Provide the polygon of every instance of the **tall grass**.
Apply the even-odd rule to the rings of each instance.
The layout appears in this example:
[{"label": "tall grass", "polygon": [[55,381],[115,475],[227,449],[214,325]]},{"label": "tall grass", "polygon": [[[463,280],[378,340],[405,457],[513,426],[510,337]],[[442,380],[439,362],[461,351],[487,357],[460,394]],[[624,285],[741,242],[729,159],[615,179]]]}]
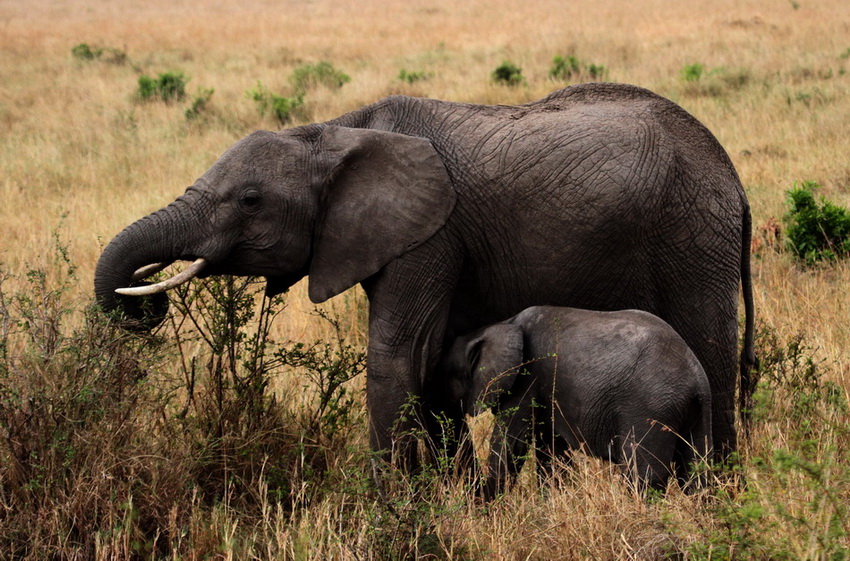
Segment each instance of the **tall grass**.
[{"label": "tall grass", "polygon": [[[500,0],[291,3],[273,11],[263,2],[203,6],[121,0],[101,4],[30,2],[0,8],[0,225],[0,558],[202,558],[387,559],[417,556],[462,559],[566,558],[809,559],[848,557],[848,427],[850,269],[845,261],[804,269],[784,249],[781,217],[787,212],[786,193],[796,182],[817,181],[820,195],[850,207],[846,130],[850,120],[847,3],[839,0],[686,2],[509,3]],[[303,117],[319,122],[396,92],[480,103],[521,103],[548,94],[553,56],[566,54],[605,67],[606,79],[640,84],[674,99],[702,120],[728,150],[748,191],[754,215],[754,276],[763,369],[756,421],[736,474],[713,473],[715,488],[689,496],[672,487],[665,496],[643,501],[607,464],[584,459],[543,486],[526,476],[510,494],[485,508],[471,496],[467,482],[428,472],[415,476],[389,474],[383,495],[372,486],[359,358],[366,339],[366,304],[357,288],[315,311],[300,284],[281,302],[263,301],[253,281],[207,281],[175,296],[174,317],[150,337],[119,333],[90,310],[93,267],[104,244],[126,224],[174,199],[233,142],[256,128],[279,128],[274,117],[261,115],[244,93],[260,81],[272,91],[288,92],[294,70],[329,63],[351,78],[342,88],[312,87],[305,93]],[[139,103],[138,77],[166,72],[191,76],[191,89],[210,92],[199,119],[184,117],[193,102]],[[524,83],[512,89],[493,84],[489,74],[505,59],[522,68]],[[73,55],[82,43],[122,55],[122,63]],[[705,70],[697,81],[685,81],[680,71],[698,62]],[[399,81],[399,67],[424,72],[428,80]]]}]

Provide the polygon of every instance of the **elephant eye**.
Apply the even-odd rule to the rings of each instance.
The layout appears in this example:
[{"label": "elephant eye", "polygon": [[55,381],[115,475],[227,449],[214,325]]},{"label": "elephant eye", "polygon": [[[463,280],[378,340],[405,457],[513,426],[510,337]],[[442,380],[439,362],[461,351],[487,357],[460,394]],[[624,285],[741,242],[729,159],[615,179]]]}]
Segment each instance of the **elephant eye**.
[{"label": "elephant eye", "polygon": [[254,190],[248,190],[241,195],[240,199],[240,203],[245,207],[249,209],[254,209],[260,204],[261,200],[261,196],[259,192]]}]

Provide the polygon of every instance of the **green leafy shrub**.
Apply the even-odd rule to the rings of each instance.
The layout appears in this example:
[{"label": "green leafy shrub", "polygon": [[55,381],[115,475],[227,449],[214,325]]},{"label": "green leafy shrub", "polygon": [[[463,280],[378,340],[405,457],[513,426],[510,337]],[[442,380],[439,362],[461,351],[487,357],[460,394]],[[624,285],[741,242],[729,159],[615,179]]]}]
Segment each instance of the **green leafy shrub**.
[{"label": "green leafy shrub", "polygon": [[353,428],[357,409],[354,397],[347,389],[346,383],[365,371],[365,353],[346,343],[342,335],[342,329],[339,321],[325,313],[317,310],[316,314],[331,325],[336,336],[334,342],[316,341],[309,345],[300,342],[278,347],[274,352],[272,366],[276,363],[303,371],[310,383],[305,385],[307,390],[317,394],[317,403],[302,420],[306,422],[305,428],[309,433],[329,439],[345,434]]},{"label": "green leafy shrub", "polygon": [[86,43],[80,43],[72,48],[71,53],[74,58],[83,61],[87,61],[102,60],[114,64],[124,64],[128,58],[125,52],[119,49],[111,48],[92,47]]},{"label": "green leafy shrub", "polygon": [[684,66],[680,71],[680,75],[683,80],[687,82],[695,82],[700,80],[703,76],[705,69],[704,65],[700,63],[692,63]]},{"label": "green leafy shrub", "polygon": [[821,196],[819,203],[815,198],[815,190],[820,186],[815,182],[805,181],[801,185],[796,185],[788,192],[787,202],[790,208],[784,217],[786,225],[786,244],[796,257],[810,265],[823,261],[831,261],[850,254],[850,211],[827,200]]},{"label": "green leafy shrub", "polygon": [[294,69],[290,78],[290,81],[297,95],[301,95],[309,89],[318,86],[322,86],[334,89],[339,89],[351,80],[350,76],[338,70],[329,61],[322,61],[316,64],[308,64],[300,66]]},{"label": "green leafy shrub", "polygon": [[506,60],[501,63],[491,74],[492,80],[498,84],[510,86],[517,86],[523,83],[524,79],[521,68],[511,62]]},{"label": "green leafy shrub", "polygon": [[584,76],[593,79],[598,79],[603,78],[607,73],[607,69],[602,65],[592,64],[584,64],[576,56],[570,55],[564,57],[557,54],[553,59],[548,75],[550,79],[558,81],[566,81],[572,78],[578,78]]},{"label": "green leafy shrub", "polygon": [[140,76],[138,80],[138,96],[142,101],[159,100],[166,102],[177,101],[182,101],[185,97],[185,88],[188,80],[181,72],[167,72],[160,74],[156,79],[146,75]]},{"label": "green leafy shrub", "polygon": [[602,65],[590,64],[587,68],[587,72],[590,77],[594,79],[604,78],[607,74],[607,69]]},{"label": "green leafy shrub", "polygon": [[246,92],[246,96],[254,101],[261,116],[271,114],[281,124],[285,124],[290,122],[294,116],[303,116],[303,107],[304,103],[303,92],[291,97],[281,96],[272,92],[259,80],[257,86]]},{"label": "green leafy shrub", "polygon": [[405,69],[401,69],[397,77],[398,80],[411,84],[422,81],[427,80],[431,75],[423,71],[408,71]]},{"label": "green leafy shrub", "polygon": [[[273,319],[284,309],[284,297],[267,298],[263,295],[265,283],[253,278],[222,277],[191,283],[177,289],[173,300],[180,323],[192,327],[173,332],[182,356],[197,356],[199,367],[183,362],[183,377],[198,394],[195,403],[187,403],[186,420],[191,413],[191,425],[200,427],[198,481],[207,495],[217,496],[227,487],[246,497],[258,477],[257,467],[274,458],[264,476],[270,494],[277,500],[288,500],[294,486],[292,469],[297,456],[302,475],[316,485],[327,475],[327,449],[349,440],[363,412],[345,384],[365,370],[365,353],[345,342],[338,322],[326,314],[319,315],[331,323],[336,336],[333,342],[317,342],[310,346],[299,343],[276,343],[270,334]],[[270,388],[271,377],[284,369],[304,373],[301,393],[309,400],[281,401]],[[200,353],[196,351],[199,340],[202,344]]]},{"label": "green leafy shrub", "polygon": [[[0,269],[0,493],[3,499],[1,556],[19,559],[171,558],[214,557],[231,538],[203,529],[221,515],[221,504],[237,520],[262,520],[269,508],[294,509],[347,485],[362,494],[370,475],[365,449],[356,466],[337,467],[352,457],[351,444],[366,427],[363,401],[347,382],[365,370],[364,349],[347,344],[337,321],[323,314],[333,328],[327,341],[308,345],[274,342],[269,332],[273,319],[284,307],[283,297],[264,298],[264,281],[223,276],[189,283],[172,291],[172,313],[155,334],[130,334],[117,328],[93,306],[79,311],[77,271],[57,237],[57,255],[44,265],[17,276]],[[270,388],[271,377],[289,374],[295,389]],[[254,526],[240,533],[250,540]]]},{"label": "green leafy shrub", "polygon": [[760,326],[755,333],[760,363],[755,373],[758,384],[753,398],[751,439],[744,448],[747,452],[735,470],[742,469],[747,481],[710,488],[702,504],[714,523],[700,531],[700,539],[687,542],[683,548],[687,559],[707,560],[712,559],[849,559],[850,511],[846,498],[850,492],[850,408],[845,388],[830,379],[834,376],[826,361],[818,360],[802,333],[782,339],[772,327]]},{"label": "green leafy shrub", "polygon": [[557,55],[553,59],[548,75],[550,79],[557,80],[567,80],[580,73],[581,69],[580,62],[575,56],[569,55],[565,57]]},{"label": "green leafy shrub", "polygon": [[720,67],[709,70],[701,63],[686,65],[680,72],[680,77],[685,82],[684,92],[693,95],[720,97],[730,92],[739,91],[752,81],[751,71],[745,68],[730,68]]},{"label": "green leafy shrub", "polygon": [[[143,523],[167,524],[168,501],[186,494],[177,457],[169,468],[157,459],[158,445],[149,441],[151,431],[157,433],[161,426],[146,426],[138,411],[148,408],[160,412],[165,397],[147,381],[152,363],[162,358],[156,341],[119,332],[91,307],[80,313],[72,296],[79,285],[75,267],[69,260],[67,251],[54,234],[57,246],[50,262],[17,276],[0,271],[0,394],[0,490],[6,505],[2,527],[4,555],[23,558],[41,558],[64,548],[65,557],[94,558],[95,538],[102,528],[115,528],[129,509],[142,514]],[[137,492],[136,506],[122,508],[128,497]],[[140,459],[140,444],[147,441],[147,458]],[[145,542],[133,547],[142,554]],[[49,521],[43,520],[46,512],[51,512]]]},{"label": "green leafy shrub", "polygon": [[200,90],[194,98],[190,107],[186,109],[185,116],[187,120],[193,120],[199,117],[205,110],[210,99],[214,93],[214,89],[210,88]]},{"label": "green leafy shrub", "polygon": [[73,57],[82,60],[93,60],[101,56],[103,50],[98,48],[92,49],[87,43],[80,43],[72,48],[71,52]]},{"label": "green leafy shrub", "polygon": [[[764,511],[770,511],[785,528],[785,540],[791,544],[810,544],[809,557],[823,559],[847,559],[850,552],[847,540],[850,535],[850,510],[846,501],[850,487],[850,407],[845,389],[833,380],[828,364],[814,357],[814,350],[800,333],[784,341],[771,329],[761,328],[756,336],[762,365],[758,368],[759,384],[754,399],[754,422],[762,425],[782,427],[786,438],[762,450],[752,459],[753,471],[770,477],[752,477],[763,482],[752,489],[759,492]],[[778,496],[810,497],[809,499],[783,503],[773,500]]]}]

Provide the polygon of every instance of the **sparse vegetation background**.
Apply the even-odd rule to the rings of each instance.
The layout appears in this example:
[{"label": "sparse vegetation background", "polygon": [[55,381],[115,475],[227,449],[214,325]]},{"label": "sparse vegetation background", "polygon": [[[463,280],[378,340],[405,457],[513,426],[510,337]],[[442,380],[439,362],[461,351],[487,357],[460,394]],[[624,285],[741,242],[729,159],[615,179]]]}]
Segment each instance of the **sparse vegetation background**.
[{"label": "sparse vegetation background", "polygon": [[[850,33],[850,2],[839,0],[598,1],[590,3],[421,0],[197,3],[111,1],[96,3],[33,1],[0,4],[0,444],[0,559],[850,559],[850,269],[846,225],[850,196]],[[705,123],[725,146],[740,173],[754,212],[753,269],[762,365],[751,433],[742,439],[741,462],[734,471],[712,471],[713,489],[685,496],[676,488],[646,501],[635,496],[609,466],[587,459],[542,491],[530,478],[487,508],[475,502],[464,482],[427,471],[413,479],[390,473],[383,495],[372,484],[363,393],[367,303],[357,288],[314,311],[302,283],[281,300],[267,301],[252,280],[207,280],[174,295],[173,317],[152,336],[119,333],[91,311],[93,269],[103,245],[125,225],[173,200],[231,144],[251,131],[325,120],[394,93],[478,103],[523,104],[566,84],[594,79],[634,83],[672,98]],[[521,72],[515,80],[493,78],[506,61]]]}]

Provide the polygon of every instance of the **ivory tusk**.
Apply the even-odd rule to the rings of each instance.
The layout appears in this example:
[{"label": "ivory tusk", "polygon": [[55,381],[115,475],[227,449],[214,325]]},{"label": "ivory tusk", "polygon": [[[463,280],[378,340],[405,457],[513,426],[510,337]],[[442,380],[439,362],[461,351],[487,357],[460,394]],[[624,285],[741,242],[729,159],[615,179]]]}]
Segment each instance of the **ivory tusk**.
[{"label": "ivory tusk", "polygon": [[162,270],[167,267],[171,263],[164,262],[160,262],[147,265],[136,270],[131,277],[131,281],[134,282],[142,280]]},{"label": "ivory tusk", "polygon": [[[123,288],[116,289],[115,292],[122,295],[133,296],[141,296],[150,295],[166,291],[176,287],[192,279],[206,266],[207,262],[205,258],[199,258],[183,271],[176,275],[159,283],[137,287]],[[141,269],[146,269],[146,266]]]}]

